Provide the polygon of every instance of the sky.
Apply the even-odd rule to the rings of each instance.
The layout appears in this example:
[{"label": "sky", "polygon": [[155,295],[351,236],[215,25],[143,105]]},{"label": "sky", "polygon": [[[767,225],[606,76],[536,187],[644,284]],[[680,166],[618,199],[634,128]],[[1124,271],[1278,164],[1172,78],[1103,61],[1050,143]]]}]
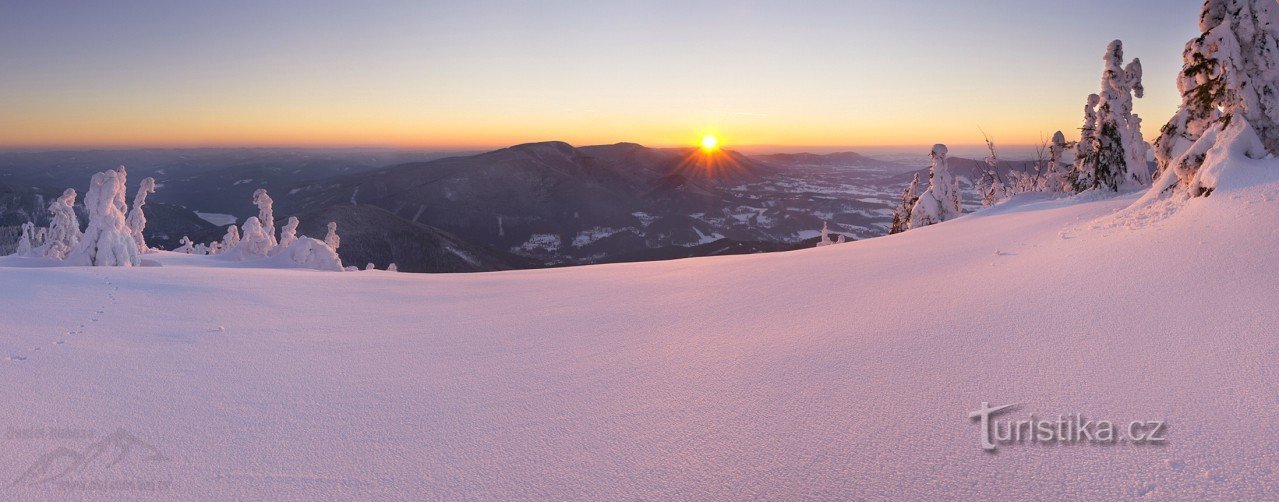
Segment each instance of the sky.
[{"label": "sky", "polygon": [[1077,138],[1085,96],[1098,91],[1103,50],[1110,40],[1123,39],[1128,57],[1142,58],[1147,95],[1135,104],[1149,141],[1179,103],[1174,81],[1185,42],[1195,34],[1201,0],[1004,0],[578,1],[396,0],[220,1],[215,2],[0,0],[0,147],[359,146],[483,148],[557,139],[580,145],[631,141],[653,146],[693,145],[705,134],[717,134],[726,147],[783,151],[825,151],[872,146],[982,143],[982,130],[1001,144],[1031,144],[1059,129]]}]

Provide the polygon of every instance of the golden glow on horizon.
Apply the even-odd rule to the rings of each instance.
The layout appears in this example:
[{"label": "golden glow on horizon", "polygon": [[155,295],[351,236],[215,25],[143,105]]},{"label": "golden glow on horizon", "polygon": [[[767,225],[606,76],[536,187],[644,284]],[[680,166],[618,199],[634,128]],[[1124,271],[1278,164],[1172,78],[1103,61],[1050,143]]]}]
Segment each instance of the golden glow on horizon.
[{"label": "golden glow on horizon", "polygon": [[716,150],[719,145],[719,140],[713,135],[708,135],[704,136],[701,140],[700,144],[702,149],[708,152]]}]

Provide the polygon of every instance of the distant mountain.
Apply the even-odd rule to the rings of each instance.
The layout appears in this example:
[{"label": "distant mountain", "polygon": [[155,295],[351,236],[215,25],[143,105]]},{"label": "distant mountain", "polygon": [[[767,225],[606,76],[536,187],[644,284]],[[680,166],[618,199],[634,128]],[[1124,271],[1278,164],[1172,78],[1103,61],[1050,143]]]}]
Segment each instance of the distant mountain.
[{"label": "distant mountain", "polygon": [[617,249],[606,244],[626,240],[625,249],[697,245],[725,237],[756,238],[762,236],[747,225],[714,225],[691,216],[715,213],[719,215],[739,205],[741,197],[730,188],[774,174],[776,168],[730,151],[708,156],[697,149],[653,149],[630,143],[576,148],[560,141],[519,145],[479,155],[397,165],[369,172],[296,186],[279,202],[280,214],[309,212],[338,204],[375,205],[405,220],[437,227],[469,241],[552,264],[606,261]]}]

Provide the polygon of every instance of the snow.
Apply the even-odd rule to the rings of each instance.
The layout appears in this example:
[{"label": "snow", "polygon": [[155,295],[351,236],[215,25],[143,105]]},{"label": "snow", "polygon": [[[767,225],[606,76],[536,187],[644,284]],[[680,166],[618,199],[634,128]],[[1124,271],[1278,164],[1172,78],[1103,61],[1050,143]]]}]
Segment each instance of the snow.
[{"label": "snow", "polygon": [[[1265,499],[1279,493],[1279,438],[1267,432],[1279,427],[1279,309],[1274,309],[1279,283],[1279,161],[1260,161],[1207,197],[1181,200],[1174,211],[1124,210],[1140,196],[1055,198],[1025,193],[979,213],[892,236],[788,253],[476,274],[323,273],[294,270],[210,268],[207,264],[238,265],[211,257],[156,253],[157,268],[0,268],[0,403],[0,419],[10,428],[0,466],[6,486],[60,445],[81,451],[93,443],[149,445],[166,460],[141,460],[151,449],[125,451],[128,460],[67,478],[163,483],[162,499],[880,499],[1127,499],[1145,496],[1185,499]],[[1021,404],[1022,413],[1168,422],[1168,442],[1161,446],[1007,445],[993,455],[980,450],[978,426],[966,417],[983,404]],[[6,499],[68,498],[53,484],[7,486]],[[76,496],[139,498],[148,492],[71,492]],[[21,265],[47,259],[6,257],[0,265]],[[54,428],[77,434],[22,434]],[[913,304],[923,291],[940,292]]]}]

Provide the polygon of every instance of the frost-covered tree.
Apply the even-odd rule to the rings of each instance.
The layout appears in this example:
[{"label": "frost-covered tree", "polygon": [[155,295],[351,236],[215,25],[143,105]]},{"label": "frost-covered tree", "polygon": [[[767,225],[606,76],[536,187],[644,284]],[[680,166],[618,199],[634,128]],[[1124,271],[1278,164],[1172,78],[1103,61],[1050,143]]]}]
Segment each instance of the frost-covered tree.
[{"label": "frost-covered tree", "polygon": [[223,251],[222,244],[218,241],[212,241],[208,246],[208,251],[207,249],[209,255],[214,255],[221,254]]},{"label": "frost-covered tree", "polygon": [[296,231],[299,224],[298,217],[290,216],[285,225],[281,228],[279,241],[275,249],[274,253],[287,248],[293,244],[297,239]]},{"label": "frost-covered tree", "polygon": [[1063,156],[1068,145],[1064,135],[1060,130],[1054,133],[1048,148],[1048,159],[1043,174],[1043,190],[1052,193],[1059,193],[1068,191],[1067,168],[1062,162]]},{"label": "frost-covered tree", "polygon": [[200,243],[193,246],[192,254],[199,255],[208,255],[208,247],[204,243]]},{"label": "frost-covered tree", "polygon": [[846,237],[842,234],[837,237],[837,238],[835,242],[837,244],[842,244],[847,242]]},{"label": "frost-covered tree", "polygon": [[179,242],[180,246],[173,251],[175,252],[185,254],[193,254],[194,252],[193,242],[191,240],[188,236],[183,236]]},{"label": "frost-covered tree", "polygon": [[945,145],[936,144],[930,153],[931,162],[928,188],[921,194],[912,210],[908,228],[916,228],[930,225],[956,218],[962,214],[962,209],[959,189],[956,180],[949,171],[947,160],[948,149]]},{"label": "frost-covered tree", "polygon": [[365,271],[376,270],[374,263],[370,262],[368,263],[367,263],[364,269]]},{"label": "frost-covered tree", "polygon": [[242,259],[266,257],[269,253],[273,246],[266,230],[260,222],[257,217],[249,217],[244,224],[241,239],[235,250],[238,254],[238,258]]},{"label": "frost-covered tree", "polygon": [[341,240],[339,235],[337,233],[337,222],[329,222],[327,228],[327,233],[323,242],[335,251],[339,249]]},{"label": "frost-covered tree", "polygon": [[43,255],[50,258],[61,260],[78,244],[82,237],[79,222],[74,210],[75,199],[77,195],[74,189],[68,188],[55,200],[50,205],[51,221],[47,238],[43,247]]},{"label": "frost-covered tree", "polygon": [[223,251],[228,251],[238,246],[241,240],[241,236],[238,227],[234,225],[229,225],[222,241],[222,246]]},{"label": "frost-covered tree", "polygon": [[1074,165],[1067,177],[1073,191],[1078,192],[1083,191],[1095,186],[1098,159],[1097,154],[1097,107],[1101,98],[1096,94],[1090,94],[1087,99],[1084,109],[1084,120],[1081,129],[1081,138],[1076,144],[1076,149]]},{"label": "frost-covered tree", "polygon": [[894,210],[892,222],[888,234],[894,234],[902,232],[908,229],[911,215],[911,211],[918,200],[917,192],[920,182],[919,174],[917,172],[908,186],[903,190],[899,206]]},{"label": "frost-covered tree", "polygon": [[263,231],[268,237],[268,241],[273,248],[277,243],[277,239],[275,235],[275,231],[273,211],[273,201],[268,194],[266,190],[259,188],[253,194],[253,202],[259,209],[258,219]]},{"label": "frost-covered tree", "polygon": [[33,241],[35,230],[34,223],[28,222],[21,225],[21,235],[17,246],[16,253],[17,256],[29,256],[33,254]]},{"label": "frost-covered tree", "polygon": [[67,260],[76,264],[96,266],[138,266],[140,262],[137,246],[126,223],[124,198],[126,174],[122,167],[115,171],[103,171],[92,176],[90,188],[85,197],[85,204],[89,214],[89,222],[83,237],[67,256]]},{"label": "frost-covered tree", "polygon": [[[1200,170],[1208,151],[1216,142],[1227,138],[1241,140],[1255,136],[1260,145],[1254,155],[1279,154],[1279,4],[1272,0],[1209,0],[1204,3],[1200,18],[1200,35],[1187,43],[1183,52],[1183,66],[1176,83],[1183,102],[1155,143],[1155,156],[1161,176],[1154,189],[1160,192],[1179,185],[1190,195],[1207,195],[1211,193],[1217,173],[1205,180]],[[1251,131],[1226,131],[1243,121]]]},{"label": "frost-covered tree", "polygon": [[820,239],[817,243],[816,247],[822,247],[827,246],[833,244],[833,242],[829,236],[829,231],[827,222],[823,221],[823,225],[820,236]]},{"label": "frost-covered tree", "polygon": [[147,221],[143,208],[146,202],[147,195],[155,192],[156,183],[153,177],[147,177],[141,181],[138,192],[135,195],[132,208],[128,213],[126,221],[132,236],[138,248],[140,253],[147,253],[151,251],[145,242],[143,234]]},{"label": "frost-covered tree", "polygon": [[982,203],[984,207],[989,207],[1002,200],[1010,194],[1007,188],[998,173],[999,158],[994,143],[989,137],[984,135],[988,151],[988,155],[984,161],[986,167],[979,178],[978,185],[979,190],[983,197]]},{"label": "frost-covered tree", "polygon": [[396,264],[393,262],[388,265],[388,266],[386,270],[389,272],[398,272],[398,268]]},{"label": "frost-covered tree", "polygon": [[[1143,97],[1142,68],[1139,58],[1125,65],[1122,41],[1116,40],[1109,44],[1103,58],[1104,66],[1094,119],[1090,137],[1081,137],[1081,144],[1092,143],[1081,147],[1082,159],[1085,168],[1075,173],[1074,186],[1077,191],[1100,189],[1115,191],[1139,187],[1148,183],[1148,169],[1146,165],[1147,148],[1140,132],[1141,119],[1133,112],[1133,99]],[[1092,114],[1092,95],[1085,115]]]}]

